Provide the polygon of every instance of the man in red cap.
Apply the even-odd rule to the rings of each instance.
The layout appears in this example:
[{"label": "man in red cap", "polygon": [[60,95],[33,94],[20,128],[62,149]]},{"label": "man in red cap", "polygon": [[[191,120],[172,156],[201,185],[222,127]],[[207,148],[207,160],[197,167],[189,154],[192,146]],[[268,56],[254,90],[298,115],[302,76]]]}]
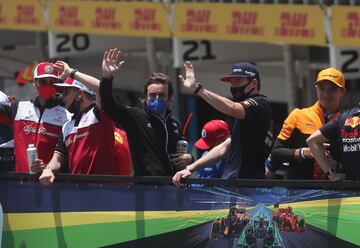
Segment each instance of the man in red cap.
[{"label": "man in red cap", "polygon": [[[227,123],[221,120],[211,120],[204,125],[201,134],[201,138],[195,142],[195,146],[199,149],[204,151],[201,156],[205,156],[208,152],[210,150],[214,147],[221,143],[228,138],[230,134],[229,127]],[[208,166],[197,171],[197,178],[221,178],[223,170],[223,167],[220,160],[211,166]]]},{"label": "man in red cap", "polygon": [[180,171],[172,178],[175,185],[180,186],[181,179],[188,177],[195,171],[212,163],[222,160],[224,167],[222,178],[239,178],[254,179],[265,178],[265,173],[264,162],[269,154],[272,143],[272,113],[271,108],[265,96],[260,94],[260,75],[257,69],[253,64],[246,62],[235,63],[230,74],[219,79],[231,84],[231,92],[233,96],[233,101],[227,98],[219,95],[207,89],[195,79],[195,75],[193,66],[189,61],[184,64],[186,74],[185,78],[180,75],[179,78],[184,86],[192,90],[194,94],[200,97],[219,111],[236,119],[231,134],[231,139],[229,138],[214,148],[205,156],[187,166],[184,170]]},{"label": "man in red cap", "polygon": [[[43,158],[44,162],[48,163],[51,158],[63,124],[70,119],[71,115],[61,104],[61,101],[55,98],[56,90],[54,84],[59,82],[59,76],[58,72],[52,63],[48,62],[42,62],[37,65],[34,71],[33,84],[37,94],[36,98],[29,101],[15,101],[8,105],[0,105],[0,122],[7,121],[13,122],[14,138],[15,170],[18,172],[29,172],[29,167],[27,157],[27,149],[29,144],[33,144],[38,150],[38,156]],[[34,167],[32,172],[40,172],[44,167]]]}]

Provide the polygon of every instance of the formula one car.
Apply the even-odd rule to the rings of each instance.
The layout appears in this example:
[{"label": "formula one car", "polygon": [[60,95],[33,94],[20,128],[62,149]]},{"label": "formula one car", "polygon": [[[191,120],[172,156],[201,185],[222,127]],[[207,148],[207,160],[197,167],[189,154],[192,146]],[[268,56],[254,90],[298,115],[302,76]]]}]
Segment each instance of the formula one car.
[{"label": "formula one car", "polygon": [[305,231],[306,227],[304,218],[294,214],[291,207],[289,206],[286,208],[276,208],[276,211],[272,213],[273,220],[277,223],[278,226],[280,231],[290,232],[292,231],[301,232]]},{"label": "formula one car", "polygon": [[246,209],[244,208],[240,208],[236,206],[229,208],[229,213],[226,217],[218,218],[214,221],[212,225],[212,229],[210,237],[210,239],[235,239],[239,238],[241,232],[246,224],[248,223],[249,219],[246,214]]},{"label": "formula one car", "polygon": [[267,214],[260,210],[253,218],[252,217],[242,233],[235,247],[248,248],[257,247],[274,248],[279,247],[283,247],[283,242],[276,224],[271,218],[271,214]]}]

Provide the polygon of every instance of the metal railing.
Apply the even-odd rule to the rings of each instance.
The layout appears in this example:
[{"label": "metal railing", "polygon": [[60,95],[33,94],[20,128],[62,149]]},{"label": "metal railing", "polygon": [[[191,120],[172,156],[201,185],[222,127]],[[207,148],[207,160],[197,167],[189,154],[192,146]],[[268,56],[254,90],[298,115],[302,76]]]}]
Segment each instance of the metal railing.
[{"label": "metal railing", "polygon": [[[308,189],[323,189],[352,190],[356,191],[360,189],[360,181],[347,181],[333,182],[326,180],[265,180],[243,179],[211,179],[187,178],[183,180],[183,182],[185,187],[190,186],[193,184],[201,184],[209,186],[238,187],[266,188],[279,187],[289,188]],[[122,182],[132,184],[172,185],[172,177],[152,177],[146,176],[142,177],[136,176],[123,176],[101,175],[82,175],[56,174],[56,182],[70,182],[77,183],[81,182],[88,183],[117,183]],[[0,180],[19,181],[25,181],[29,180],[34,181],[38,180],[39,175],[35,175],[26,173],[4,172],[0,172]]]}]

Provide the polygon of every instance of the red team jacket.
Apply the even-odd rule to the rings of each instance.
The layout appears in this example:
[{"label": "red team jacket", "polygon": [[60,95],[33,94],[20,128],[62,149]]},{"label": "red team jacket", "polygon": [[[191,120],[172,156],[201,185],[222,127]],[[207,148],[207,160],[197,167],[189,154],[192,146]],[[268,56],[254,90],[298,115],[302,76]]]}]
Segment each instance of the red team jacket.
[{"label": "red team jacket", "polygon": [[35,144],[38,150],[38,157],[43,159],[44,163],[48,163],[52,157],[63,124],[70,119],[71,115],[65,108],[59,105],[57,101],[52,100],[48,101],[42,113],[39,108],[36,100],[30,101],[17,101],[9,105],[5,105],[1,106],[1,115],[9,118],[13,120],[14,143],[15,165],[15,172],[29,172],[29,170],[26,151],[29,144]]},{"label": "red team jacket", "polygon": [[114,130],[115,126],[113,121],[95,105],[92,105],[81,113],[75,116],[63,126],[62,133],[62,140],[60,140],[55,151],[67,157],[68,161],[69,172],[72,174],[117,174],[113,164],[114,142]]},{"label": "red team jacket", "polygon": [[128,142],[126,132],[118,128],[115,128],[115,133],[114,131],[115,139],[115,143],[114,160],[114,164],[116,172],[117,175],[121,175],[128,176],[132,175],[132,163],[129,145]]}]

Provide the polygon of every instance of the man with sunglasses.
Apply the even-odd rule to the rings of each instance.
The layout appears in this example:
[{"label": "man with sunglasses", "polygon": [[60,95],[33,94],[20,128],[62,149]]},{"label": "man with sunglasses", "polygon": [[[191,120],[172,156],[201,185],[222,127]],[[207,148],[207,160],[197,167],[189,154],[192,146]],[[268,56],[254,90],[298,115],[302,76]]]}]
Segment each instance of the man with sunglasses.
[{"label": "man with sunglasses", "polygon": [[[13,126],[14,138],[15,172],[29,172],[29,169],[26,150],[29,144],[33,144],[38,150],[38,156],[42,158],[45,163],[49,162],[51,158],[63,124],[69,120],[72,115],[61,105],[61,101],[55,98],[56,90],[54,84],[59,82],[59,76],[58,72],[52,63],[48,62],[42,62],[37,65],[34,71],[33,83],[37,96],[31,100],[27,100],[15,101],[7,105],[0,105],[0,123],[12,122]],[[39,172],[45,167],[41,166],[32,167],[32,172]]]},{"label": "man with sunglasses", "polygon": [[[100,105],[95,103],[95,98],[96,94],[91,90],[74,78],[69,77],[62,83],[56,84],[66,107],[73,115],[72,119],[65,124],[51,160],[43,171],[39,179],[43,185],[49,185],[53,183],[55,179],[54,171],[58,171],[67,161],[70,174],[92,174],[119,175],[122,169],[118,163],[114,164],[115,146],[114,141],[115,123],[100,109]],[[69,70],[63,70],[69,67],[64,61],[57,61],[57,67],[64,77]],[[127,156],[123,156],[121,163],[124,168],[126,162],[131,163],[129,152],[127,149]],[[97,81],[97,79],[85,74],[88,80]],[[41,158],[37,162],[41,164]],[[127,144],[122,145],[127,147]]]}]

